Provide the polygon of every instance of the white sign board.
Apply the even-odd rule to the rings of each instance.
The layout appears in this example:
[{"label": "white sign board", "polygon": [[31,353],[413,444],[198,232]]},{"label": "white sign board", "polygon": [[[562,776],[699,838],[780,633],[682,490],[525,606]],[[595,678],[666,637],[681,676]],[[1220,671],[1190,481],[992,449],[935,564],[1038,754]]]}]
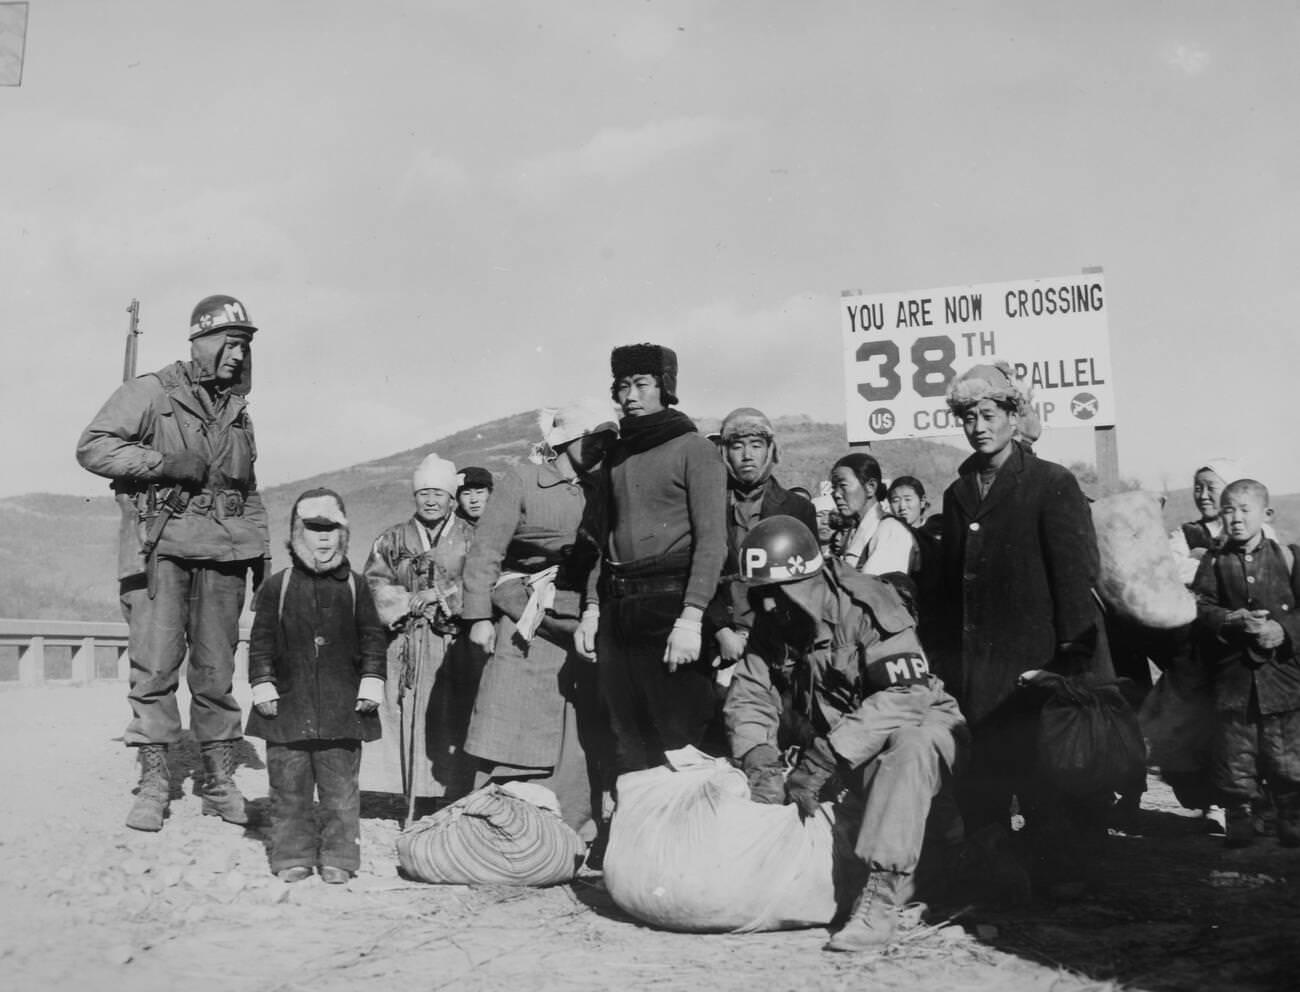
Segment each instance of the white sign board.
[{"label": "white sign board", "polygon": [[1097,273],[888,294],[843,293],[840,302],[849,443],[958,434],[961,426],[950,414],[943,397],[952,378],[973,366],[999,359],[1009,362],[1033,386],[1033,399],[1044,428],[1114,426],[1116,421],[1103,274]]}]

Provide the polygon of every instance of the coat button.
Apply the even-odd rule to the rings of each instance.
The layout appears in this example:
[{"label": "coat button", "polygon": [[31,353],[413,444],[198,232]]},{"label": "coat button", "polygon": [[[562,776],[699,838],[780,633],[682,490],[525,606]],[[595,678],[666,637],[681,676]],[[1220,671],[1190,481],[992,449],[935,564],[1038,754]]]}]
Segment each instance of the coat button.
[{"label": "coat button", "polygon": [[973,522],[969,525],[969,529],[973,532],[976,532],[980,530],[980,524],[977,522]]},{"label": "coat button", "polygon": [[316,647],[320,647],[327,644],[327,639],[320,635],[316,635],[313,640]]},{"label": "coat button", "polygon": [[1246,580],[1248,583],[1252,583],[1253,584],[1256,580],[1255,576],[1248,576]]},{"label": "coat button", "polygon": [[1245,562],[1252,562],[1254,557],[1250,554],[1246,554],[1244,557]]}]

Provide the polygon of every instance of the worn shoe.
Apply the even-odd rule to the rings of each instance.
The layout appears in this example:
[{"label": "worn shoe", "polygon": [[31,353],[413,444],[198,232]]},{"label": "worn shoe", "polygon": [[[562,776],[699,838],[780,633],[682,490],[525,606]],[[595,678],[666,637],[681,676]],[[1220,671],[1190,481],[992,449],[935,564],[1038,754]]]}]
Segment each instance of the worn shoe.
[{"label": "worn shoe", "polygon": [[168,808],[170,796],[170,779],[166,761],[167,745],[147,744],[138,747],[141,772],[135,800],[124,824],[131,829],[149,832],[161,831]]},{"label": "worn shoe", "polygon": [[1289,802],[1279,807],[1276,824],[1276,832],[1278,843],[1285,847],[1300,847],[1300,797],[1292,797]]},{"label": "worn shoe", "polygon": [[1210,806],[1203,810],[1208,832],[1211,836],[1224,836],[1226,832],[1226,812],[1222,806]]},{"label": "worn shoe", "polygon": [[1226,822],[1226,833],[1224,843],[1225,848],[1241,848],[1253,844],[1256,833],[1252,812],[1249,804],[1232,808],[1227,811]]},{"label": "worn shoe", "polygon": [[345,884],[351,880],[352,873],[345,869],[332,866],[321,866],[319,870],[320,877],[324,883],[337,885],[341,884]]},{"label": "worn shoe", "polygon": [[277,878],[286,883],[293,883],[305,880],[311,876],[313,870],[309,867],[303,866],[294,866],[289,868],[281,869],[275,873]]},{"label": "worn shoe", "polygon": [[202,815],[215,815],[230,823],[245,826],[249,821],[245,800],[234,783],[233,774],[235,766],[234,741],[203,742],[201,749],[205,775],[202,793]]},{"label": "worn shoe", "polygon": [[892,940],[898,924],[898,909],[907,900],[904,892],[907,876],[896,872],[887,872],[873,868],[867,882],[855,903],[848,921],[824,946],[824,950],[839,952],[858,952],[884,949]]}]

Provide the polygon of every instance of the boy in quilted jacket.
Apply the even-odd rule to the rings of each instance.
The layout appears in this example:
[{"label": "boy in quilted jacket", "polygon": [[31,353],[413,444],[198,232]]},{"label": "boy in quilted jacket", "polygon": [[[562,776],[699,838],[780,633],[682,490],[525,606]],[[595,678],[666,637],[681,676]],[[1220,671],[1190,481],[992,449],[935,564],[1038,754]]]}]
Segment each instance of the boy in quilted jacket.
[{"label": "boy in quilted jacket", "polygon": [[[362,742],[378,739],[380,732],[378,714],[386,670],[386,637],[367,584],[353,572],[347,559],[348,525],[342,498],[329,489],[311,489],[298,497],[291,512],[290,567],[274,575],[260,588],[250,640],[249,671],[254,706],[246,733],[265,739],[271,804],[270,868],[285,883],[306,880],[317,866],[323,882],[344,885],[360,866],[360,798],[359,777]],[[324,814],[318,835],[312,801],[318,792]]]},{"label": "boy in quilted jacket", "polygon": [[1256,832],[1250,805],[1261,798],[1266,783],[1278,808],[1278,841],[1286,847],[1300,846],[1300,663],[1300,614],[1300,573],[1295,566],[1295,554],[1264,532],[1272,515],[1267,488],[1253,479],[1238,479],[1223,489],[1220,514],[1224,527],[1223,543],[1206,552],[1191,587],[1198,601],[1197,624],[1203,647],[1201,656],[1210,668],[1217,718],[1212,764],[1214,781],[1227,809],[1226,847],[1240,847],[1252,843]]}]

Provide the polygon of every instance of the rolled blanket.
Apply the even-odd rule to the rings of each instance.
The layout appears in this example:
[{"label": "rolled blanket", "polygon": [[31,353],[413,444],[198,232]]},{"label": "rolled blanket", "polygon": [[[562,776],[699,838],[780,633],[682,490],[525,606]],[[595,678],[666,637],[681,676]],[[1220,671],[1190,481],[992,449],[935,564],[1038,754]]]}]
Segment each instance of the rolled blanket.
[{"label": "rolled blanket", "polygon": [[492,783],[432,815],[409,826],[396,840],[399,863],[407,875],[425,882],[451,884],[501,884],[544,886],[571,881],[586,850],[578,834],[561,820],[553,794],[541,805],[522,797],[515,788]]}]

